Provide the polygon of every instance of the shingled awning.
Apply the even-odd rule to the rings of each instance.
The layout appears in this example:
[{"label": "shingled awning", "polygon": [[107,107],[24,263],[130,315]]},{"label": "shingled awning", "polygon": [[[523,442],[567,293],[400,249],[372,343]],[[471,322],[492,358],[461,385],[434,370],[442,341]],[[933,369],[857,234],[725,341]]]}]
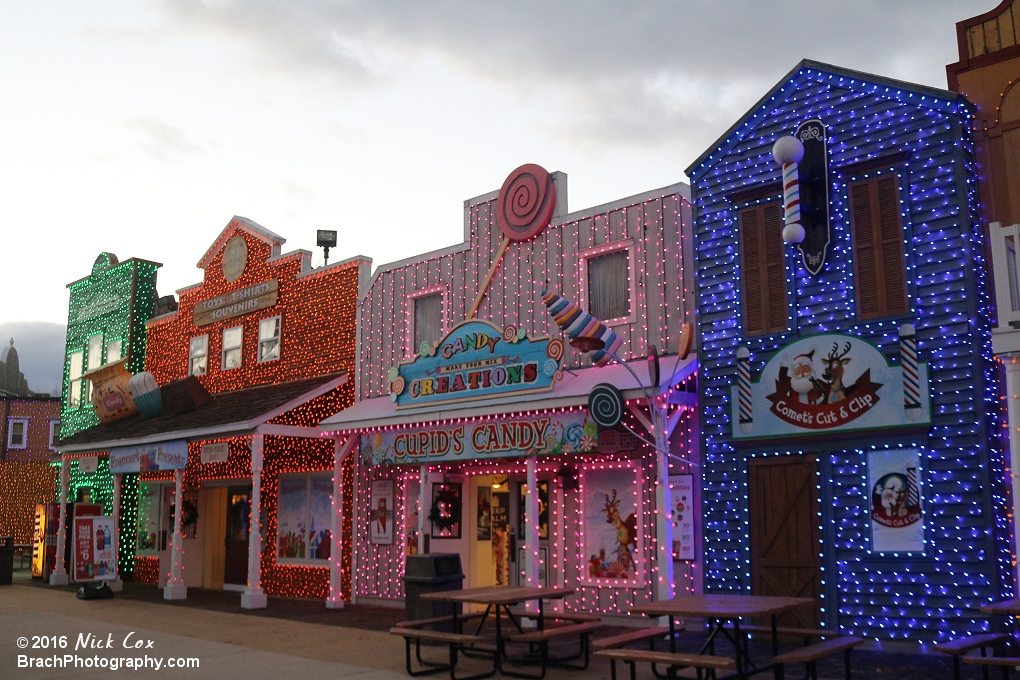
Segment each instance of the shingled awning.
[{"label": "shingled awning", "polygon": [[[56,447],[62,455],[107,451],[111,448],[161,442],[176,439],[196,440],[250,434],[258,427],[265,434],[288,434],[292,429],[295,436],[307,436],[317,430],[283,425],[265,425],[271,420],[345,384],[348,379],[347,373],[335,373],[318,377],[253,387],[215,394],[211,402],[193,411],[171,415],[161,415],[146,419],[136,415],[111,423],[98,425],[61,440]],[[299,434],[298,430],[308,430]]]}]

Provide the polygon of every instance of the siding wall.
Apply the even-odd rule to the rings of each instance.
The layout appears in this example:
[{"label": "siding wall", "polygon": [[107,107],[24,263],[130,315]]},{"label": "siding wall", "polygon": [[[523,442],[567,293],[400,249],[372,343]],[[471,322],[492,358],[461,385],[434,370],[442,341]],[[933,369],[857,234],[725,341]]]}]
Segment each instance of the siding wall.
[{"label": "siding wall", "polygon": [[[998,439],[999,420],[990,347],[973,166],[965,105],[820,71],[803,69],[748,115],[743,125],[691,172],[696,213],[702,427],[705,456],[703,497],[707,591],[748,590],[750,572],[746,496],[747,457],[755,454],[821,452],[825,542],[827,623],[847,632],[870,637],[931,641],[987,628],[988,620],[976,611],[980,603],[1012,594],[1008,557],[1003,455]],[[743,344],[751,351],[752,380],[777,349],[800,337],[823,332],[846,332],[874,342],[888,358],[899,361],[897,328],[905,322],[916,326],[920,359],[929,363],[934,426],[915,436],[855,436],[853,441],[829,439],[808,445],[734,447],[730,442],[730,386],[736,382],[735,349]],[[826,267],[818,278],[807,275],[795,248],[786,247],[791,332],[760,338],[743,337],[737,214],[741,206],[726,198],[737,190],[781,180],[770,152],[778,136],[792,134],[800,122],[820,117],[829,133],[831,243]],[[866,323],[857,321],[846,178],[839,168],[899,151],[908,153],[900,174],[911,312],[903,317]],[[870,555],[866,453],[869,449],[901,445],[921,448],[925,533],[929,548],[923,557]]]}]

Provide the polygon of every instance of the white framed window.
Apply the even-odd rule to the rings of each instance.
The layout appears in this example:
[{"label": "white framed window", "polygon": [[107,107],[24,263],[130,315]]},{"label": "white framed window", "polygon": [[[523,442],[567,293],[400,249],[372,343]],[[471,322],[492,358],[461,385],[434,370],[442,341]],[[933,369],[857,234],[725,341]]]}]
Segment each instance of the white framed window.
[{"label": "white framed window", "polygon": [[106,352],[106,358],[105,363],[108,365],[116,362],[123,358],[122,351],[122,343],[121,339],[112,339],[107,343]]},{"label": "white framed window", "polygon": [[258,350],[258,361],[261,363],[280,359],[281,329],[281,317],[280,315],[260,320],[259,325]]},{"label": "white framed window", "polygon": [[51,450],[55,450],[55,445],[59,438],[60,426],[60,419],[51,419],[49,422],[49,447]]},{"label": "white framed window", "polygon": [[10,417],[8,421],[7,447],[10,449],[28,449],[28,437],[29,419],[21,418]]},{"label": "white framed window", "polygon": [[330,558],[331,542],[331,522],[333,482],[331,475],[315,474],[279,475],[277,503],[277,561],[282,563],[324,562]]},{"label": "white framed window", "polygon": [[197,376],[206,374],[208,369],[208,335],[204,335],[191,338],[189,348],[189,361],[188,374]]},{"label": "white framed window", "polygon": [[68,383],[67,406],[70,408],[79,408],[82,404],[82,393],[84,352],[80,350],[70,354],[68,362]]},{"label": "white framed window", "polygon": [[224,329],[222,340],[222,355],[221,370],[229,370],[241,367],[242,354],[243,327],[239,326],[226,329]]},{"label": "white framed window", "polygon": [[[103,338],[102,334],[97,334],[90,337],[88,341],[87,350],[86,372],[90,371],[103,365],[102,359],[103,357]],[[90,404],[92,395],[93,387],[91,380],[88,380],[86,386],[85,402]]]},{"label": "white framed window", "polygon": [[581,293],[587,310],[591,315],[609,325],[633,322],[635,318],[635,283],[633,274],[634,246],[632,241],[626,240],[590,249],[580,253],[579,269]]},{"label": "white framed window", "polygon": [[407,312],[408,334],[407,341],[412,355],[417,354],[422,342],[434,342],[440,340],[443,334],[445,314],[446,286],[437,286],[411,293],[407,300]]}]

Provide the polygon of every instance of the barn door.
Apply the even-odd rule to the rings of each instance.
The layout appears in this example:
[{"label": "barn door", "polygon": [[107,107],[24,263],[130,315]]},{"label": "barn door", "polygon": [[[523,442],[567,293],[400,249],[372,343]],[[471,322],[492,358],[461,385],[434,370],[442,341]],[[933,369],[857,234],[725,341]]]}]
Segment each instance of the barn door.
[{"label": "barn door", "polygon": [[818,495],[818,458],[812,455],[751,458],[749,469],[749,507],[752,593],[758,595],[814,598],[820,605],[813,608],[805,607],[785,613],[780,618],[781,626],[814,627],[820,623],[820,609],[822,593],[822,577],[821,538]]}]

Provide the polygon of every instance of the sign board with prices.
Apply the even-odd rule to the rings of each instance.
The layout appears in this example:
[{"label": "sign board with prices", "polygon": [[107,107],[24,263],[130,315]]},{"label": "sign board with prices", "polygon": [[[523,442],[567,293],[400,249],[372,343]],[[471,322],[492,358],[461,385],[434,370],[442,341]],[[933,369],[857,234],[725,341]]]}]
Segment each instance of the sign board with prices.
[{"label": "sign board with prices", "polygon": [[274,306],[277,302],[279,282],[276,278],[237,290],[206,300],[196,303],[194,311],[194,324],[198,327],[209,325],[219,321],[238,317]]},{"label": "sign board with prices", "polygon": [[758,381],[751,383],[746,349],[737,351],[737,384],[731,387],[731,419],[733,440],[752,440],[789,436],[814,436],[830,433],[926,426],[932,424],[927,364],[917,362],[914,335],[905,338],[901,329],[901,363],[894,367],[879,349],[864,339],[843,334],[821,334],[801,339],[778,350],[762,369]]},{"label": "sign board with prices", "polygon": [[560,365],[564,349],[563,340],[546,338],[532,339],[521,330],[511,326],[501,330],[487,321],[471,320],[454,327],[447,336],[435,344],[423,343],[416,358],[390,370],[391,400],[396,402],[398,409],[549,391],[562,376]]},{"label": "sign board with prices", "polygon": [[228,461],[229,451],[229,446],[227,442],[217,442],[213,443],[206,443],[202,445],[201,452],[201,463],[205,464],[212,463],[222,463]]},{"label": "sign board with prices", "polygon": [[673,550],[673,558],[678,561],[695,560],[696,556],[695,544],[696,536],[695,524],[696,510],[694,499],[693,475],[688,474],[670,476],[669,481],[672,494]]},{"label": "sign board with prices", "polygon": [[81,582],[85,581],[112,580],[116,579],[116,564],[113,533],[115,526],[113,517],[104,516],[100,517],[74,517],[73,566],[74,581]]}]

